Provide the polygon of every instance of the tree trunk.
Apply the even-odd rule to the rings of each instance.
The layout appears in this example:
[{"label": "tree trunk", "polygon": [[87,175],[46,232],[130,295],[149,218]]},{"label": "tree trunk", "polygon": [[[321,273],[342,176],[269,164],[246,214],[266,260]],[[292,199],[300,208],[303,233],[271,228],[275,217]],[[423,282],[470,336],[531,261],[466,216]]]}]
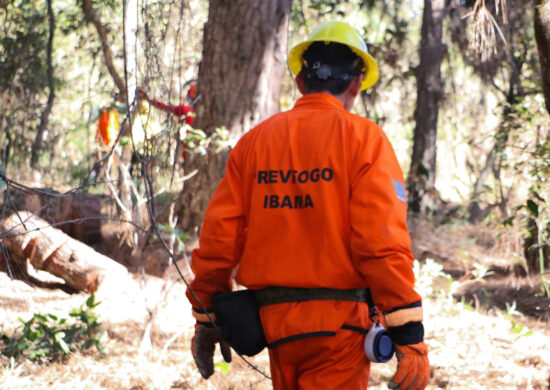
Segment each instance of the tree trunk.
[{"label": "tree trunk", "polygon": [[[233,136],[237,136],[249,130],[258,123],[279,111],[279,100],[281,80],[285,69],[288,21],[290,12],[290,0],[257,1],[251,0],[210,0],[209,17],[204,29],[203,46],[203,57],[199,68],[198,83],[198,91],[201,97],[197,106],[197,116],[194,126],[203,130],[208,134],[212,134],[217,127],[225,126]],[[218,183],[223,176],[228,150],[217,153],[212,148],[206,157],[194,156],[186,162],[186,168],[190,171],[197,169],[199,173],[187,181],[178,201],[176,212],[179,218],[181,228],[188,232],[192,232],[201,224],[206,205]]]},{"label": "tree trunk", "polygon": [[425,0],[421,33],[420,62],[416,72],[417,82],[417,106],[415,112],[416,125],[414,131],[414,141],[409,174],[407,180],[408,201],[410,209],[415,212],[420,212],[423,208],[423,204],[426,200],[432,198],[426,195],[435,187],[436,165],[436,149],[439,102],[442,96],[441,63],[443,50],[442,39],[442,23],[444,15],[445,0]]},{"label": "tree trunk", "polygon": [[[550,115],[550,0],[535,0],[535,13],[534,18],[535,34],[541,69],[541,76],[546,108]],[[544,267],[550,267],[550,247],[546,246],[533,251],[533,244],[541,244],[541,240],[539,234],[539,230],[546,229],[550,229],[550,226],[537,226],[537,222],[533,219],[529,219],[527,228],[529,232],[524,243],[524,254],[530,270],[541,272],[540,266],[542,261]],[[544,142],[550,143],[548,139]]]},{"label": "tree trunk", "polygon": [[49,24],[49,36],[47,46],[47,74],[49,93],[46,106],[42,112],[40,122],[35,139],[32,146],[30,167],[35,169],[37,165],[40,152],[42,148],[44,133],[48,125],[49,116],[51,112],[55,96],[54,76],[53,75],[54,70],[52,57],[53,51],[53,43],[55,31],[55,18],[52,7],[52,0],[47,0],[47,9]]},{"label": "tree trunk", "polygon": [[[123,5],[123,30],[124,52],[124,62],[125,90],[122,91],[125,99],[126,107],[131,108],[134,100],[137,84],[137,61],[136,57],[137,45],[137,0],[124,0]],[[119,173],[119,183],[120,199],[129,214],[126,218],[134,219],[132,213],[134,206],[132,199],[130,185],[129,181],[131,180],[129,171],[131,163],[131,153],[136,153],[134,150],[130,152],[129,147],[123,147],[122,163],[118,163]],[[128,120],[123,123],[121,131],[125,134],[129,136],[132,129],[134,120],[140,107],[136,105],[133,110],[128,109]]]},{"label": "tree trunk", "polygon": [[[507,104],[503,106],[502,115],[502,120],[496,132],[494,146],[487,155],[485,164],[475,182],[471,198],[471,202],[468,208],[469,216],[469,222],[473,223],[477,223],[487,216],[494,206],[490,205],[483,210],[480,203],[480,198],[484,191],[484,188],[491,172],[500,186],[499,178],[502,161],[500,157],[507,146],[510,136],[511,127],[510,123],[515,120],[515,114],[512,108],[517,104],[524,95],[521,85],[521,78],[523,63],[513,54],[517,49],[511,44],[506,56],[506,61],[509,65],[508,86],[505,98]],[[502,195],[499,206],[504,216],[506,214],[505,199]]]},{"label": "tree trunk", "polygon": [[0,229],[4,232],[1,236],[3,244],[17,256],[28,259],[36,269],[43,270],[63,279],[71,287],[80,291],[92,292],[96,291],[107,272],[119,275],[127,275],[125,268],[109,258],[100,254],[84,244],[71,238],[61,231],[52,227],[45,221],[28,212],[20,212],[0,221]]},{"label": "tree trunk", "polygon": [[219,126],[225,126],[233,134],[242,134],[261,121],[279,111],[279,98],[281,81],[285,67],[288,19],[291,0],[256,1],[252,0],[210,0],[209,16],[204,28],[203,45],[203,57],[199,68],[198,83],[201,98],[197,106],[197,118],[194,125],[210,134]]},{"label": "tree trunk", "polygon": [[546,109],[550,114],[550,0],[535,0],[535,15],[534,17],[535,33],[541,68],[541,73],[543,89],[545,99]]},{"label": "tree trunk", "polygon": [[113,55],[109,43],[106,30],[94,8],[91,0],[82,0],[82,8],[88,20],[94,24],[100,38],[101,43],[104,56],[105,63],[111,76],[120,92],[120,93],[124,94],[126,89],[125,82],[119,75],[114,65]]}]

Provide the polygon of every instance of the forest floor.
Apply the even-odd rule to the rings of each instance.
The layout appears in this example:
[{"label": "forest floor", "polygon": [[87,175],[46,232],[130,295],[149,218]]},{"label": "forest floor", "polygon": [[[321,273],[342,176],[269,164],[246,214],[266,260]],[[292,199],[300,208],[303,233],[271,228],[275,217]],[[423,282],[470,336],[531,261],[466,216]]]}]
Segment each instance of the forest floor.
[{"label": "forest floor", "polygon": [[[514,250],[513,239],[495,235],[491,229],[463,224],[436,225],[422,220],[414,220],[410,225],[416,259],[417,288],[424,297],[426,341],[430,351],[431,373],[430,389],[550,389],[550,299],[540,296],[540,276],[529,278],[518,276],[512,258]],[[96,309],[107,335],[102,341],[107,350],[103,355],[94,350],[73,354],[63,363],[41,364],[25,361],[10,365],[9,360],[0,355],[0,389],[271,389],[270,379],[250,367],[249,363],[269,376],[267,351],[245,361],[234,354],[232,364],[226,365],[216,356],[216,373],[209,381],[202,380],[189,353],[194,322],[185,294],[185,285],[168,272],[165,278],[135,275],[125,280],[106,279],[96,293],[96,300],[102,302]],[[26,279],[11,279],[6,272],[0,270],[0,334],[20,325],[18,318],[28,319],[35,313],[52,313],[65,316],[74,308],[82,307],[88,297],[84,293],[70,294],[58,289],[38,287]],[[370,388],[384,390],[396,367],[395,359],[386,364],[372,364]],[[45,276],[38,272],[34,275],[39,278]]]}]

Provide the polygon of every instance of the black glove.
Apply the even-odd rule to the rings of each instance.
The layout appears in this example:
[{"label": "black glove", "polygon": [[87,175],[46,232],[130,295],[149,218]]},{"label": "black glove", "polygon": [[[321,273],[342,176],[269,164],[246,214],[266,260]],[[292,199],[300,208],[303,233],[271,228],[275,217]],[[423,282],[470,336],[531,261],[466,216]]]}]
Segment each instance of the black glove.
[{"label": "black glove", "polygon": [[229,363],[232,359],[230,345],[224,340],[220,329],[210,326],[197,324],[195,328],[195,334],[192,340],[192,352],[195,363],[201,374],[204,379],[208,379],[214,372],[213,357],[216,343],[220,343],[220,350],[225,361]]}]

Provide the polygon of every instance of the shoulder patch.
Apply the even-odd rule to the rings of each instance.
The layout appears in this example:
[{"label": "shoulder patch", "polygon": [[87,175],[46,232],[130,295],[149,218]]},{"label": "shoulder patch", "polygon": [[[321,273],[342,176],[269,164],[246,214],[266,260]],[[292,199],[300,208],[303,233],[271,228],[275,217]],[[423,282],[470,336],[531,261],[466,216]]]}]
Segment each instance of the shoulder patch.
[{"label": "shoulder patch", "polygon": [[407,201],[406,196],[405,186],[404,183],[399,182],[395,180],[393,180],[394,187],[396,194],[397,198],[402,201],[405,202]]}]

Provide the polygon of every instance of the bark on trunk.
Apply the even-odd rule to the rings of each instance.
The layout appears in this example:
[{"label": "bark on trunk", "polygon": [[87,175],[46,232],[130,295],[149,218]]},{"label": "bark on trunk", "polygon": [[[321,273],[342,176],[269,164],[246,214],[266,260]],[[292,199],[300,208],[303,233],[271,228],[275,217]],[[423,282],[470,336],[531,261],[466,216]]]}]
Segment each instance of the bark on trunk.
[{"label": "bark on trunk", "polygon": [[417,82],[417,105],[415,113],[416,125],[414,131],[414,139],[410,170],[407,180],[408,201],[411,211],[419,212],[424,209],[423,204],[425,200],[430,199],[427,195],[434,188],[436,172],[436,149],[439,103],[442,93],[442,82],[440,69],[443,49],[442,40],[442,23],[444,15],[445,0],[425,0],[421,33],[420,62],[416,72]]},{"label": "bark on trunk", "polygon": [[[291,0],[256,1],[252,0],[238,0],[230,2],[225,0],[210,0],[209,17],[204,29],[202,61],[199,68],[198,91],[201,97],[197,105],[197,117],[193,126],[202,129],[208,134],[212,134],[217,127],[225,126],[233,136],[237,136],[249,130],[258,123],[279,111],[279,100],[281,80],[285,69],[288,20]],[[186,182],[177,204],[176,212],[179,218],[181,228],[190,233],[200,226],[208,201],[217,185],[223,176],[228,150],[218,153],[211,149],[206,157],[195,156],[186,162],[185,168],[190,172],[197,168],[198,174]]]},{"label": "bark on trunk", "polygon": [[98,253],[86,245],[68,236],[60,230],[52,227],[45,221],[28,212],[20,212],[0,221],[0,228],[2,232],[2,243],[17,256],[28,259],[36,269],[46,271],[65,280],[66,284],[75,289],[80,291],[95,292],[104,278],[107,273],[114,273],[118,275],[127,275],[126,270],[119,264],[109,258]]},{"label": "bark on trunk", "polygon": [[224,126],[234,134],[244,133],[261,121],[279,111],[279,100],[281,79],[285,68],[288,16],[290,12],[290,0],[259,1],[251,0],[210,0],[209,16],[204,28],[203,45],[203,57],[199,68],[198,83],[201,99],[198,103],[195,126],[204,130],[210,134],[219,126]]},{"label": "bark on trunk", "polygon": [[32,146],[30,167],[34,170],[37,165],[40,152],[42,148],[44,132],[48,125],[49,116],[51,112],[55,96],[55,90],[53,73],[54,72],[52,56],[53,52],[53,43],[55,32],[55,18],[52,7],[52,0],[47,0],[47,9],[49,24],[49,35],[47,47],[47,74],[49,93],[46,106],[41,114],[40,122],[35,139]]},{"label": "bark on trunk", "polygon": [[534,17],[535,33],[541,68],[541,73],[543,89],[545,99],[546,109],[550,114],[550,0],[535,0],[535,15]]},{"label": "bark on trunk", "polygon": [[82,8],[86,16],[92,23],[95,27],[100,38],[105,62],[109,72],[121,94],[124,94],[126,89],[125,83],[118,73],[114,65],[113,55],[109,44],[109,40],[104,26],[94,8],[91,0],[82,0]]}]

